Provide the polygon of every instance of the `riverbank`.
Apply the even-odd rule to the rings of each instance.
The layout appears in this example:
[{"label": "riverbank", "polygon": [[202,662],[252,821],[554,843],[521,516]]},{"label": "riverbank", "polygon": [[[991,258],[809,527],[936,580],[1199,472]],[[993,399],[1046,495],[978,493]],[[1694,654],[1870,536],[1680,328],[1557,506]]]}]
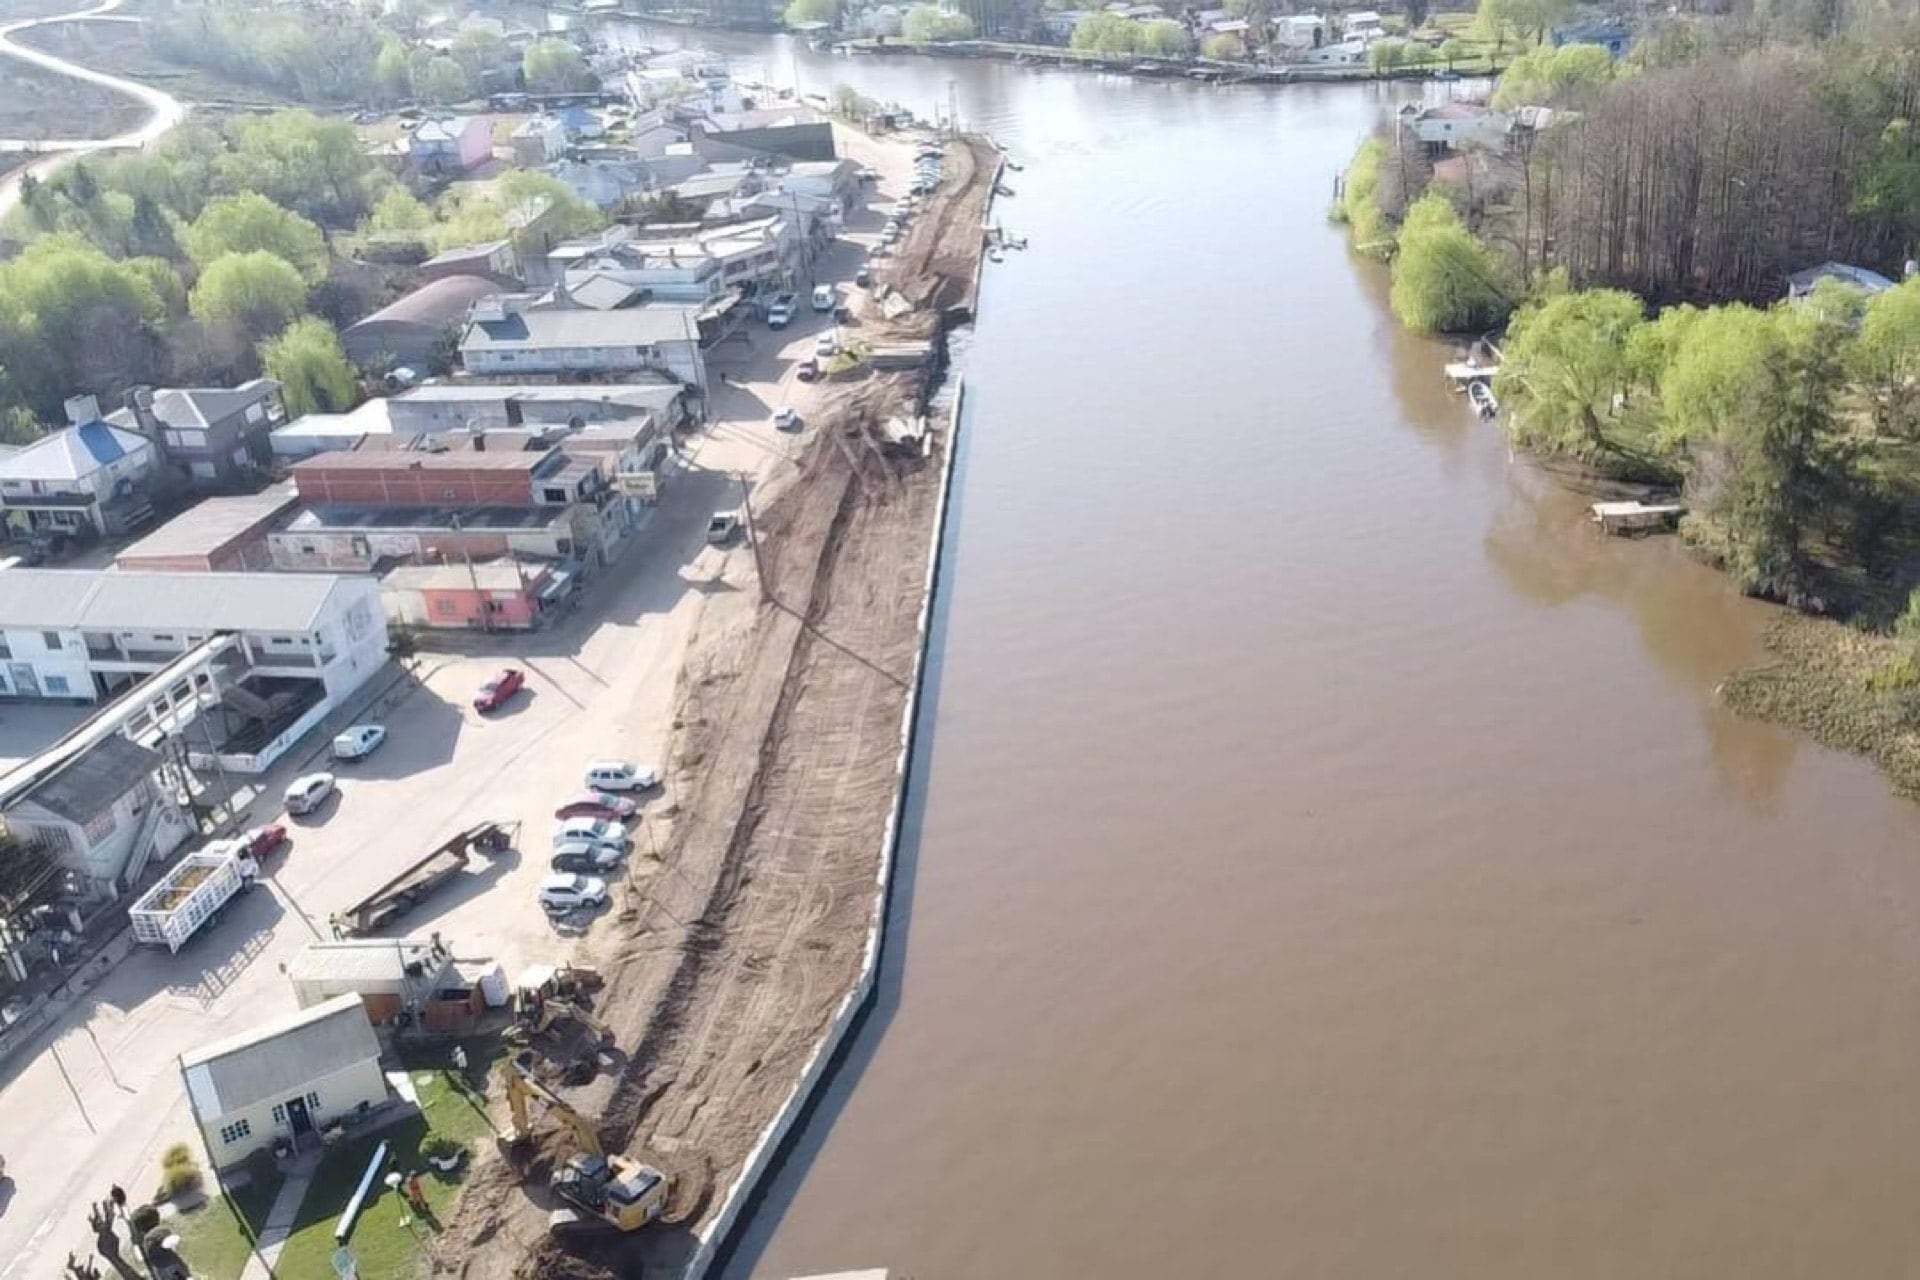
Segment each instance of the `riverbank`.
[{"label": "riverbank", "polygon": [[[476,1280],[524,1272],[559,1277],[704,1273],[871,984],[907,757],[902,749],[926,643],[931,557],[938,540],[953,444],[951,422],[933,422],[917,444],[897,425],[919,421],[933,387],[930,373],[831,374],[807,412],[810,436],[789,467],[753,489],[746,513],[756,549],[758,607],[703,624],[691,647],[675,704],[670,768],[681,803],[654,830],[642,886],[623,903],[616,936],[594,956],[609,982],[595,1009],[628,1053],[605,1077],[567,1093],[607,1142],[667,1171],[676,1181],[668,1223],[623,1238],[565,1247],[546,1234],[542,1163],[518,1173],[497,1159],[481,1167],[439,1250],[443,1268]],[[879,282],[917,305],[889,318],[871,293],[855,295],[851,332],[864,342],[943,339],[946,309],[964,297],[982,250],[982,222],[998,159],[982,141],[948,147],[948,185],[923,208],[905,245],[879,269]],[[904,172],[912,153],[894,144],[888,156]]]},{"label": "riverbank", "polygon": [[1349,83],[1375,81],[1448,81],[1499,74],[1502,64],[1487,56],[1462,59],[1454,65],[1378,68],[1368,65],[1265,64],[1197,58],[1163,58],[1140,55],[1111,55],[1056,46],[987,40],[962,40],[915,44],[896,39],[866,37],[840,41],[834,46],[862,56],[898,55],[952,59],[981,59],[1039,66],[1062,67],[1147,79],[1180,79],[1217,84]]}]

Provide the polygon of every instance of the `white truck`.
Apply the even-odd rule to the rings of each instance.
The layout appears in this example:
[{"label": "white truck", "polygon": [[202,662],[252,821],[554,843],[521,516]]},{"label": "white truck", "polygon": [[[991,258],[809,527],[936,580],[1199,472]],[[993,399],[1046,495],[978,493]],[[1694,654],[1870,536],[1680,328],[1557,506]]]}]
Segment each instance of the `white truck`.
[{"label": "white truck", "polygon": [[215,916],[236,894],[253,883],[259,868],[239,840],[220,841],[199,852],[187,855],[135,903],[128,914],[136,941],[163,946],[176,953],[198,929]]}]

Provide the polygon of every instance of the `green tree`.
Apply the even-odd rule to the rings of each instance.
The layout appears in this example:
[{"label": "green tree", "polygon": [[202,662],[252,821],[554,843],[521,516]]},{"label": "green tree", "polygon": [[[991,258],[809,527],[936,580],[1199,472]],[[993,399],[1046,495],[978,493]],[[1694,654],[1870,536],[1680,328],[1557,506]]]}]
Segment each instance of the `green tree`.
[{"label": "green tree", "polygon": [[374,88],[379,101],[389,104],[401,102],[414,95],[409,56],[405,45],[397,39],[389,37],[382,44],[373,69]]},{"label": "green tree", "polygon": [[1765,314],[1741,306],[1703,312],[1669,370],[1663,392],[1668,414],[1687,413],[1693,422],[1687,492],[1692,513],[1709,530],[1711,545],[1730,574],[1747,590],[1796,602],[1810,589],[1811,547],[1828,523],[1822,512],[1846,510],[1855,487],[1850,455],[1832,437],[1833,405],[1840,386],[1840,360],[1828,322],[1789,306]]},{"label": "green tree", "polygon": [[1404,324],[1418,332],[1454,332],[1488,327],[1502,319],[1509,309],[1508,289],[1489,251],[1463,224],[1453,206],[1439,192],[1429,192],[1410,207],[1401,227],[1390,295],[1391,305]]},{"label": "green tree", "polygon": [[804,24],[823,23],[833,27],[839,23],[839,0],[791,0],[784,11],[783,18],[788,26],[799,26]]},{"label": "green tree", "polygon": [[351,226],[363,217],[371,202],[375,168],[353,126],[345,120],[323,119],[308,111],[285,111],[259,117],[239,117],[226,129],[231,151],[216,161],[218,175],[229,191],[253,191],[322,225]]},{"label": "green tree", "polygon": [[1632,294],[1616,290],[1593,290],[1556,295],[1522,309],[1512,320],[1495,387],[1509,410],[1508,423],[1517,444],[1546,451],[1592,457],[1608,447],[1604,424],[1614,416],[1616,402],[1628,392],[1633,372],[1629,352],[1644,323],[1643,304]]},{"label": "green tree", "polygon": [[1602,46],[1576,44],[1555,48],[1543,45],[1516,57],[1499,79],[1491,104],[1504,111],[1528,104],[1561,107],[1583,105],[1616,76],[1617,64]]},{"label": "green tree", "polygon": [[1405,64],[1408,50],[1406,42],[1395,39],[1383,39],[1374,42],[1368,50],[1369,65],[1376,73],[1391,73]]},{"label": "green tree", "polygon": [[1867,398],[1876,430],[1910,439],[1920,437],[1920,276],[1915,276],[1873,297],[1867,304],[1857,339],[1852,346],[1850,363]]},{"label": "green tree", "polygon": [[470,82],[477,85],[486,72],[510,60],[512,50],[504,37],[484,27],[466,29],[455,37],[449,50],[450,56],[458,63]]},{"label": "green tree", "polygon": [[396,187],[384,196],[374,208],[363,226],[366,231],[376,233],[411,231],[424,231],[433,227],[434,219],[431,209],[405,188]]},{"label": "green tree", "polygon": [[1191,36],[1181,23],[1168,19],[1155,19],[1142,24],[1137,47],[1138,52],[1145,55],[1164,58],[1184,57],[1192,52],[1193,44]]},{"label": "green tree", "polygon": [[1344,176],[1340,199],[1335,211],[1336,217],[1348,223],[1354,247],[1359,252],[1383,259],[1390,258],[1396,246],[1395,230],[1378,202],[1377,194],[1388,153],[1387,143],[1375,136],[1362,143]]},{"label": "green tree", "polygon": [[933,4],[918,4],[909,9],[902,19],[902,38],[910,43],[922,44],[971,38],[974,33],[973,22],[964,14],[944,10]]},{"label": "green tree", "polygon": [[498,184],[498,204],[511,223],[521,220],[544,208],[542,227],[546,234],[557,239],[573,238],[602,229],[609,223],[606,215],[593,205],[581,199],[557,177],[536,171],[516,170],[502,176]]},{"label": "green tree", "polygon": [[1230,17],[1248,22],[1247,43],[1255,46],[1264,45],[1270,36],[1273,13],[1273,0],[1224,0],[1223,7]]},{"label": "green tree", "polygon": [[160,336],[168,320],[167,300],[155,286],[151,265],[114,260],[94,246],[72,235],[52,235],[33,242],[18,256],[0,265],[0,366],[11,372],[17,393],[44,419],[57,419],[64,399],[78,391],[113,393],[134,382],[150,380],[159,370]]},{"label": "green tree", "polygon": [[1224,33],[1207,36],[1201,47],[1203,56],[1209,59],[1219,61],[1241,61],[1247,57],[1247,48],[1238,36]]},{"label": "green tree", "polygon": [[1530,38],[1536,43],[1543,42],[1548,32],[1567,21],[1573,12],[1573,0],[1479,0],[1475,22],[1484,36],[1494,40],[1498,52],[1508,38]]},{"label": "green tree", "polygon": [[341,411],[350,408],[359,397],[358,380],[333,327],[318,317],[304,316],[286,327],[280,334],[259,347],[262,364],[267,374],[281,383],[288,414],[298,416],[316,412]]},{"label": "green tree", "polygon": [[1910,250],[1920,231],[1920,139],[1916,139],[1911,120],[1897,117],[1885,125],[1874,151],[1859,173],[1853,206],[1856,213],[1897,229],[1905,238]]},{"label": "green tree", "polygon": [[324,236],[319,227],[262,195],[252,192],[215,199],[185,231],[188,255],[203,268],[224,255],[259,250],[267,251],[294,265],[309,281],[317,282],[328,274],[329,258]]},{"label": "green tree", "polygon": [[225,255],[208,265],[194,286],[189,303],[192,316],[205,325],[231,325],[251,340],[258,340],[285,327],[302,310],[308,294],[307,284],[296,267],[270,253],[257,250]]},{"label": "green tree", "polygon": [[450,57],[442,55],[418,60],[410,71],[415,93],[424,100],[439,105],[449,105],[466,100],[472,96],[473,88],[460,64]]},{"label": "green tree", "polygon": [[1111,56],[1132,54],[1138,51],[1143,30],[1142,25],[1111,12],[1096,12],[1085,18],[1075,27],[1069,46],[1075,50]]},{"label": "green tree", "polygon": [[578,48],[563,39],[543,39],[528,47],[523,57],[522,72],[529,89],[538,92],[556,92],[593,88],[594,78]]},{"label": "green tree", "polygon": [[1453,71],[1459,63],[1468,59],[1471,55],[1469,46],[1462,40],[1455,38],[1448,38],[1440,47],[1438,52],[1448,71]]}]

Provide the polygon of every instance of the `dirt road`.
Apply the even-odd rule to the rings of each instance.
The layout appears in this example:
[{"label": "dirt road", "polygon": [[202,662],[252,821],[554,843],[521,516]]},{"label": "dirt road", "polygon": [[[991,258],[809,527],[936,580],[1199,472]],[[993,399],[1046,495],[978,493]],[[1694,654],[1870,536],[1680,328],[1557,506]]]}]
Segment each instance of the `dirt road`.
[{"label": "dirt road", "polygon": [[143,105],[148,113],[143,123],[106,138],[52,140],[0,139],[0,149],[31,150],[49,154],[0,178],[0,220],[9,215],[18,203],[21,180],[29,173],[43,180],[76,157],[98,150],[138,148],[161,136],[184,118],[187,109],[179,100],[161,90],[86,67],[29,46],[14,38],[18,33],[42,26],[79,20],[127,21],[114,13],[122,0],[102,1],[67,13],[19,20],[0,25],[0,54],[38,68],[125,94]]},{"label": "dirt road", "polygon": [[[567,1251],[545,1235],[544,1163],[531,1166],[524,1186],[497,1160],[479,1170],[439,1251],[442,1270],[475,1280],[669,1274],[689,1258],[706,1221],[785,1099],[857,975],[875,902],[882,836],[895,793],[901,720],[913,667],[945,435],[927,457],[886,456],[875,430],[891,416],[916,410],[924,388],[910,375],[875,375],[825,386],[809,416],[812,432],[791,479],[755,508],[767,593],[755,613],[695,638],[677,702],[672,764],[680,808],[596,958],[611,979],[596,1012],[612,1026],[626,1055],[609,1075],[569,1094],[580,1111],[598,1116],[604,1145],[627,1150],[676,1176],[675,1224]],[[958,289],[970,282],[989,167],[960,156],[947,188],[921,214],[923,226],[946,229],[954,244],[915,260],[963,270]],[[904,253],[886,272],[909,297],[947,297],[953,282],[909,277]],[[901,332],[930,327],[925,315],[902,319]],[[863,318],[863,332],[876,333],[878,317]]]}]

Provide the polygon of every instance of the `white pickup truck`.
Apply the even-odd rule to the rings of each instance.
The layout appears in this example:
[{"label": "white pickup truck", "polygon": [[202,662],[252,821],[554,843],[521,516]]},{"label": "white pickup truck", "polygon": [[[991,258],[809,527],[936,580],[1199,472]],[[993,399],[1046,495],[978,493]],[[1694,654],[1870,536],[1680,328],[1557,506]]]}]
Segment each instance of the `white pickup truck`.
[{"label": "white pickup truck", "polygon": [[775,297],[769,305],[767,312],[767,322],[770,328],[778,329],[786,327],[793,319],[797,311],[798,305],[797,297],[791,293],[783,293]]}]

